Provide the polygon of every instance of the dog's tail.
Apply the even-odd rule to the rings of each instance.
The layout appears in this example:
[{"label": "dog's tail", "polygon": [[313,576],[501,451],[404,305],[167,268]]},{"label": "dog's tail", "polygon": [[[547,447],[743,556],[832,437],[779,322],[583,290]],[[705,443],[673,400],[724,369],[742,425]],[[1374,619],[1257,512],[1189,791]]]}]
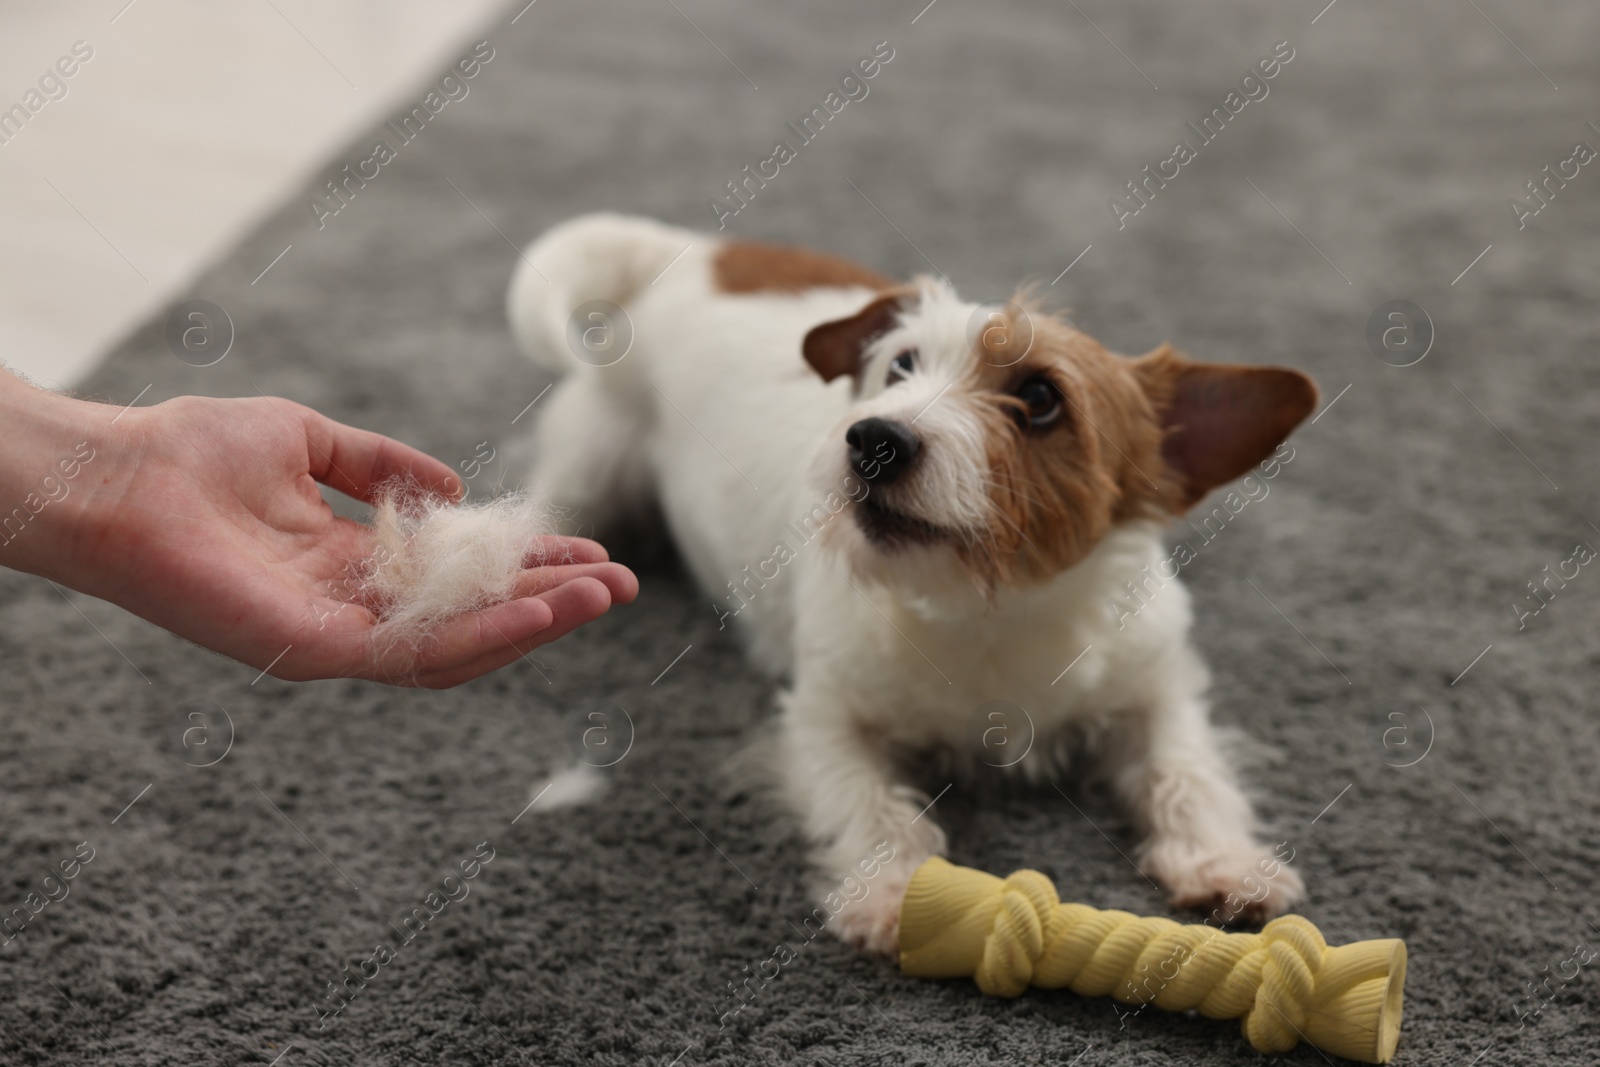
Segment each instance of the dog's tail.
[{"label": "dog's tail", "polygon": [[562,373],[582,362],[593,365],[607,362],[608,345],[626,343],[625,326],[613,321],[612,308],[623,308],[683,250],[688,240],[686,232],[646,218],[607,213],[580,216],[552,228],[531,245],[522,257],[507,292],[508,315],[517,344],[532,361],[553,372]]}]

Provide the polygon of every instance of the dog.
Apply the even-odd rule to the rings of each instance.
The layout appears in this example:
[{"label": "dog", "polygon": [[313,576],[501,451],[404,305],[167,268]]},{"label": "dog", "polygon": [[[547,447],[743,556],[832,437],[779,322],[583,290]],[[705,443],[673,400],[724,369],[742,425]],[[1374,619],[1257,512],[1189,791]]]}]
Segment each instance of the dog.
[{"label": "dog", "polygon": [[[843,908],[831,924],[847,942],[874,954],[895,952],[902,892],[915,868],[947,847],[928,798],[907,780],[906,754],[942,750],[1042,782],[1060,773],[1063,741],[1091,737],[1096,764],[1141,835],[1136,862],[1182,908],[1245,900],[1254,921],[1280,913],[1304,895],[1302,880],[1257,840],[1254,815],[1209,725],[1206,668],[1189,640],[1191,605],[1162,546],[1163,527],[1211,492],[1266,460],[1318,403],[1315,383],[1296,369],[1194,362],[1165,346],[1136,359],[1114,355],[1064,319],[1016,301],[982,306],[962,299],[944,279],[924,277],[905,285],[833,256],[694,233],[641,218],[598,213],[558,225],[526,250],[507,295],[512,332],[530,358],[565,377],[544,405],[532,481],[546,496],[602,529],[654,503],[722,624],[739,630],[755,662],[782,679],[779,776],[824,874],[890,854],[869,895]],[[1027,724],[1032,745],[1022,758],[988,759],[971,737],[995,701],[1012,710],[1006,728]],[[1149,596],[1138,613],[1111,609],[1133,582]]]}]

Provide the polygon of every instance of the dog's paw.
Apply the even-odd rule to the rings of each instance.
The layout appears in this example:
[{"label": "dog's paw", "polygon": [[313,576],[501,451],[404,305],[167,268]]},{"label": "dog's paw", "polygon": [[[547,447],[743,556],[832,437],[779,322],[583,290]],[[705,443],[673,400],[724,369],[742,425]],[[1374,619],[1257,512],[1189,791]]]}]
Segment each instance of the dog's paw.
[{"label": "dog's paw", "polygon": [[871,956],[893,959],[898,957],[898,933],[902,900],[909,881],[909,875],[902,876],[886,871],[872,883],[869,894],[861,900],[849,903],[832,919],[830,926],[841,940],[857,950]]},{"label": "dog's paw", "polygon": [[1286,912],[1306,897],[1303,880],[1272,848],[1251,843],[1217,851],[1207,851],[1187,843],[1157,843],[1146,851],[1145,869],[1168,890],[1170,902],[1177,907],[1206,913],[1205,921],[1221,925],[1239,922],[1258,925]]}]

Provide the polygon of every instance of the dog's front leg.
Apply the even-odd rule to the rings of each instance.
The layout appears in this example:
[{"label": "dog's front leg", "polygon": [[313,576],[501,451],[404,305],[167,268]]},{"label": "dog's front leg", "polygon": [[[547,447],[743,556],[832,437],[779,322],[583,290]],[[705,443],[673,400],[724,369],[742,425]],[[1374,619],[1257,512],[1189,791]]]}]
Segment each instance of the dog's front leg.
[{"label": "dog's front leg", "polygon": [[1133,816],[1144,838],[1139,850],[1141,868],[1167,890],[1174,906],[1203,910],[1218,924],[1240,919],[1259,922],[1281,913],[1304,897],[1304,884],[1288,863],[1293,847],[1263,845],[1256,840],[1254,814],[1217,746],[1206,705],[1198,696],[1181,696],[1126,715],[1108,738],[1107,766],[1116,792]]},{"label": "dog's front leg", "polygon": [[898,778],[892,760],[873,743],[860,724],[822,694],[808,694],[802,687],[788,698],[783,727],[783,765],[789,796],[800,817],[824,879],[820,900],[830,917],[827,926],[855,948],[879,955],[896,954],[901,900],[912,873],[929,857],[945,851],[945,835],[925,809],[929,798]]}]

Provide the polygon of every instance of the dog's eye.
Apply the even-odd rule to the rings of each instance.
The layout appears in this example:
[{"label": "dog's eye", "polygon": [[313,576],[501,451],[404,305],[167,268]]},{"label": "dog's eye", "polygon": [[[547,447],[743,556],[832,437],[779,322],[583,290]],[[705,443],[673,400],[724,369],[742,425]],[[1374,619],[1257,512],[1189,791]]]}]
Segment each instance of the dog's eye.
[{"label": "dog's eye", "polygon": [[1028,430],[1039,430],[1049,427],[1059,420],[1063,412],[1062,395],[1050,380],[1039,375],[1025,379],[1012,394],[1025,405],[1026,410],[1016,412],[1016,418],[1021,429]]},{"label": "dog's eye", "polygon": [[916,350],[907,350],[897,354],[890,363],[886,380],[886,385],[892,385],[909,377],[916,367]]}]

